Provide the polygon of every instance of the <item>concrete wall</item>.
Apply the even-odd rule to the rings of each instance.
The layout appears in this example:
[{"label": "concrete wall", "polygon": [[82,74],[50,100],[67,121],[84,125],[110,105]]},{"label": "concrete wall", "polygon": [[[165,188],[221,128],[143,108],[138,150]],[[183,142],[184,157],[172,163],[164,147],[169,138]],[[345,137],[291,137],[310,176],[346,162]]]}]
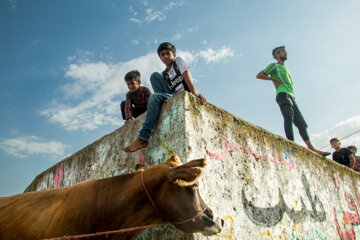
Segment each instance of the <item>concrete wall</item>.
[{"label": "concrete wall", "polygon": [[146,230],[137,239],[277,239],[284,240],[307,239],[353,239],[360,238],[360,230],[358,209],[360,209],[360,174],[357,173],[283,138],[251,124],[211,104],[204,106],[196,99],[187,93],[180,93],[165,103],[159,120],[150,139],[148,149],[129,154],[123,153],[121,148],[134,140],[143,120],[144,116],[106,136],[59,163],[38,176],[26,191],[38,190],[72,185],[83,180],[96,177],[108,177],[132,171],[135,164],[141,162],[151,166],[165,160],[172,154],[178,154],[183,161],[204,157],[208,160],[208,165],[200,181],[200,193],[216,214],[224,218],[225,222],[223,231],[217,236],[205,237],[200,234],[184,234],[171,226]]}]

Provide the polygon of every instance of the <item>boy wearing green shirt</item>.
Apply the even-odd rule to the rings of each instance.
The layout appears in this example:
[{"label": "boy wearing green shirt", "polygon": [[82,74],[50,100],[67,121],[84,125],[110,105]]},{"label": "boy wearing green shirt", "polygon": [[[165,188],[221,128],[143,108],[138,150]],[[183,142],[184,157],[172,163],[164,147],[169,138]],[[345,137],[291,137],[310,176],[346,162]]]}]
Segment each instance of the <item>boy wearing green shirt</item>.
[{"label": "boy wearing green shirt", "polygon": [[284,123],[285,133],[288,140],[294,141],[293,126],[293,122],[297,128],[302,138],[309,149],[320,154],[324,156],[330,155],[330,153],[320,151],[314,148],[310,140],[309,136],[307,132],[307,126],[306,122],[301,113],[295,101],[295,96],[293,86],[293,82],[290,73],[283,63],[287,60],[287,53],[284,46],[274,48],[272,52],[273,57],[277,60],[277,63],[272,63],[263,70],[258,73],[256,77],[259,79],[272,81],[276,89],[276,100],[279,106],[284,119]]}]

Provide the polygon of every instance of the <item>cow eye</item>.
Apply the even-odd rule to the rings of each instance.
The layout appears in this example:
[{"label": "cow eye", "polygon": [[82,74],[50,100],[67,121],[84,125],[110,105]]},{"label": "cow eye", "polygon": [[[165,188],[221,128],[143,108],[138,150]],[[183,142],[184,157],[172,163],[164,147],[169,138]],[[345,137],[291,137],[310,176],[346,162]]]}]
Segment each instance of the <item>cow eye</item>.
[{"label": "cow eye", "polygon": [[191,187],[193,190],[197,190],[198,188],[198,184],[196,183],[191,186]]}]

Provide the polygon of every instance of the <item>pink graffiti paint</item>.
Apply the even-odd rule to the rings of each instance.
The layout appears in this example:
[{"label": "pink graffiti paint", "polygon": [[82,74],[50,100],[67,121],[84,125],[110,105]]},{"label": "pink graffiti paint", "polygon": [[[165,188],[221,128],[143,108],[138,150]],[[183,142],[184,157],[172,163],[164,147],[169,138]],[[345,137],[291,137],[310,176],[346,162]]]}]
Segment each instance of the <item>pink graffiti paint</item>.
[{"label": "pink graffiti paint", "polygon": [[64,172],[63,165],[64,167],[63,163],[60,163],[60,165],[56,170],[54,174],[54,188],[56,189],[61,187],[64,177]]},{"label": "pink graffiti paint", "polygon": [[205,151],[207,155],[216,160],[220,161],[224,160],[229,153],[230,150],[236,153],[240,154],[244,153],[243,152],[242,148],[231,143],[223,136],[222,137],[225,145],[224,147],[221,154],[218,154],[212,153],[208,150],[205,147]]},{"label": "pink graffiti paint", "polygon": [[360,195],[355,182],[353,182],[353,187],[355,194],[358,204],[359,208],[360,206]]},{"label": "pink graffiti paint", "polygon": [[138,158],[140,164],[144,166],[147,166],[147,164],[145,156],[143,150],[140,150],[139,156],[139,160]]},{"label": "pink graffiti paint", "polygon": [[334,174],[332,179],[337,189],[338,187],[338,190],[340,186],[340,182],[338,177]]},{"label": "pink graffiti paint", "polygon": [[355,234],[353,225],[358,225],[359,223],[359,216],[358,211],[352,197],[350,193],[346,192],[345,193],[345,200],[349,208],[355,211],[355,214],[353,213],[343,211],[343,218],[346,225],[350,225],[351,229],[349,230],[342,230],[339,225],[337,220],[335,206],[333,206],[333,209],[334,219],[337,231],[339,235],[342,240],[355,240]]},{"label": "pink graffiti paint", "polygon": [[[221,161],[225,159],[228,155],[230,151],[232,151],[238,154],[242,154],[246,152],[250,155],[252,155],[256,160],[265,161],[279,165],[282,165],[282,160],[281,156],[278,151],[272,149],[269,144],[265,141],[265,145],[267,150],[272,151],[276,156],[276,158],[262,154],[250,147],[246,150],[240,146],[234,144],[230,142],[223,136],[222,137],[224,142],[224,146],[220,154],[213,153],[211,152],[206,148],[205,149],[206,154],[210,157],[218,161]],[[289,162],[285,161],[285,166],[290,169],[294,169],[294,164],[292,160],[289,155],[290,155],[287,151],[286,156],[288,161],[289,159]]]},{"label": "pink graffiti paint", "polygon": [[349,208],[355,211],[355,215],[354,213],[344,212],[344,219],[346,224],[358,224],[359,222],[359,216],[358,211],[355,204],[353,199],[350,193],[346,192],[345,193],[345,200]]},{"label": "pink graffiti paint", "polygon": [[220,154],[218,154],[212,153],[205,148],[205,151],[208,156],[218,161],[220,161],[224,160],[228,153],[228,149],[223,149],[222,153]]}]

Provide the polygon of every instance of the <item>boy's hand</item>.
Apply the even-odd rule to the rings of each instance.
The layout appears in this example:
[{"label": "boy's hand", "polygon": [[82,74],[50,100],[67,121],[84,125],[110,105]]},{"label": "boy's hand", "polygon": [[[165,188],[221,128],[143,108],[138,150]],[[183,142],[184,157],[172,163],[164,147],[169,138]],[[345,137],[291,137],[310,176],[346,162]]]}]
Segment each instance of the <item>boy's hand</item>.
[{"label": "boy's hand", "polygon": [[207,103],[207,99],[201,94],[197,94],[197,98],[198,96],[201,100],[203,105],[206,105]]},{"label": "boy's hand", "polygon": [[131,119],[127,119],[125,122],[125,124],[131,123],[130,122],[134,119],[129,118]]},{"label": "boy's hand", "polygon": [[278,85],[283,85],[281,81],[277,79],[273,80],[276,82],[276,89],[280,86]]}]

